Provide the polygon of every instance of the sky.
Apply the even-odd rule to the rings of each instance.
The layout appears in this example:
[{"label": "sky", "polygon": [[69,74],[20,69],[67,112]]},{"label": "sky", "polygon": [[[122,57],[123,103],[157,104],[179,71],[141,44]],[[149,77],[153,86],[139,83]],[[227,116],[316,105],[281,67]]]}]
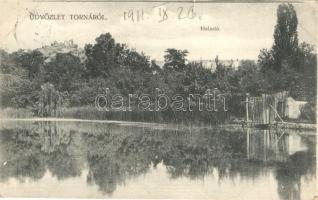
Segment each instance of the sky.
[{"label": "sky", "polygon": [[[168,48],[187,49],[189,52],[188,59],[214,59],[217,54],[220,59],[257,59],[260,49],[272,47],[273,41],[273,34],[276,21],[276,11],[279,4],[275,3],[172,3],[121,3],[99,2],[92,3],[66,2],[35,2],[16,0],[0,0],[0,39],[0,47],[10,52],[20,49],[31,49],[38,48],[44,45],[48,45],[54,41],[63,41],[72,39],[80,48],[89,43],[93,44],[100,34],[110,32],[117,42],[124,43],[140,52],[142,51],[152,59],[163,60],[164,51]],[[304,41],[316,45],[316,37],[317,5],[313,3],[293,3],[298,17],[298,33],[300,42]],[[83,20],[78,21],[70,20],[69,14],[90,14],[88,13],[103,14],[108,20],[87,21]],[[30,20],[30,13],[48,14],[66,14],[65,20]],[[124,20],[124,11],[144,12],[144,20],[136,21]],[[196,16],[192,19],[177,19],[182,8],[182,17],[186,16],[192,7]],[[219,31],[201,31],[200,26],[218,27]],[[168,19],[162,22],[159,13],[167,9]]]}]

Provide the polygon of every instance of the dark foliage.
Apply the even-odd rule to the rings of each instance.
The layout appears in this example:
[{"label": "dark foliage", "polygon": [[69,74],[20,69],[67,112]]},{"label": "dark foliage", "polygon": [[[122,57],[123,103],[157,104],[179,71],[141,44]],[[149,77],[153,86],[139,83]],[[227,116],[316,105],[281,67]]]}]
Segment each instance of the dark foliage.
[{"label": "dark foliage", "polygon": [[[170,48],[165,51],[164,59],[165,63],[161,68],[154,60],[150,61],[149,57],[115,41],[110,33],[103,34],[97,37],[94,44],[87,44],[84,49],[85,60],[71,53],[58,53],[49,59],[39,50],[20,50],[9,54],[3,50],[0,51],[1,59],[1,107],[32,108],[36,111],[41,103],[41,87],[46,84],[52,84],[58,95],[63,93],[63,100],[62,105],[68,107],[93,106],[96,95],[104,92],[106,88],[111,88],[113,93],[120,94],[124,96],[131,94],[148,94],[155,97],[154,90],[158,88],[168,95],[180,94],[186,96],[190,94],[205,94],[206,90],[217,88],[218,92],[225,95],[230,110],[226,113],[209,113],[205,115],[208,119],[218,118],[223,121],[233,117],[242,117],[244,110],[244,106],[242,102],[246,93],[256,95],[286,90],[297,100],[303,100],[316,99],[316,54],[312,45],[305,43],[298,44],[297,29],[297,18],[295,10],[291,4],[281,4],[277,10],[277,22],[274,33],[274,44],[270,50],[264,49],[260,51],[258,62],[247,60],[241,61],[240,66],[235,70],[232,66],[222,63],[217,56],[215,60],[216,66],[215,72],[203,67],[202,63],[188,63],[187,58],[188,51]],[[169,111],[167,116],[177,116],[175,112]],[[188,115],[194,117],[200,117],[196,115]]]}]

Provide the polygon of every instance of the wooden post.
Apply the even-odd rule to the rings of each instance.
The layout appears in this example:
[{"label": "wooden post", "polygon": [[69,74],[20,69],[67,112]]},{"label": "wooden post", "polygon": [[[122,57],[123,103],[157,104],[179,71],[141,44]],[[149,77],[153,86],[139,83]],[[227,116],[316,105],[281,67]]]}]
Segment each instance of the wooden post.
[{"label": "wooden post", "polygon": [[246,93],[246,123],[250,122],[249,121],[249,111],[248,107],[249,99],[249,93]]},{"label": "wooden post", "polygon": [[247,148],[247,159],[250,160],[250,133],[251,129],[248,128],[247,131],[247,146],[246,144]]},{"label": "wooden post", "polygon": [[266,112],[266,105],[265,107],[266,103],[265,105],[266,98],[265,94],[262,94],[262,110],[263,120],[263,124],[266,124],[267,120],[266,118],[267,114],[266,116],[267,112],[266,114],[267,110]]}]

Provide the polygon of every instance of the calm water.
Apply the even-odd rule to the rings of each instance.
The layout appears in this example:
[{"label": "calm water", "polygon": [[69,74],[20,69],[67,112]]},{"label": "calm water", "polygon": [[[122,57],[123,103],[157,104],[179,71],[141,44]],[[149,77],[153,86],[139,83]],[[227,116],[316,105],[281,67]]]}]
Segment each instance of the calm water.
[{"label": "calm water", "polygon": [[161,127],[152,128],[146,125],[86,123],[70,122],[1,122],[0,131],[0,195],[4,197],[74,197],[97,198],[167,198],[228,199],[262,199],[267,200],[312,199],[315,192],[315,146],[316,137],[307,132],[295,133],[289,131],[283,132],[264,130],[227,130],[205,128],[201,129],[177,129]]}]

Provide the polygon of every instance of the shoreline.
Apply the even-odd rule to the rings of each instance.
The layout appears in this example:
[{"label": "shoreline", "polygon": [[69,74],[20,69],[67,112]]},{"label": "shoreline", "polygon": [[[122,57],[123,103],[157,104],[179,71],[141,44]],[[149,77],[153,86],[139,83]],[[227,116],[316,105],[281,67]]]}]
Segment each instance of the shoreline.
[{"label": "shoreline", "polygon": [[[87,119],[65,118],[42,118],[37,117],[33,118],[0,118],[0,122],[3,121],[13,121],[36,122],[72,122],[89,123],[112,124],[122,125],[141,126],[152,126],[156,127],[167,128],[171,127],[172,124],[166,123],[142,122],[129,121],[111,120],[93,120]],[[272,125],[268,128],[275,129],[281,129],[285,130],[289,129],[298,130],[316,130],[316,124],[288,122],[283,122],[285,123],[277,123],[277,125]],[[242,125],[238,123],[230,123],[228,124],[208,125],[204,125],[199,127],[196,124],[192,125],[177,124],[176,126],[174,123],[174,127],[187,127],[192,126],[190,127],[205,128],[229,128],[238,129],[255,128],[260,129],[256,127],[242,127]]]}]

